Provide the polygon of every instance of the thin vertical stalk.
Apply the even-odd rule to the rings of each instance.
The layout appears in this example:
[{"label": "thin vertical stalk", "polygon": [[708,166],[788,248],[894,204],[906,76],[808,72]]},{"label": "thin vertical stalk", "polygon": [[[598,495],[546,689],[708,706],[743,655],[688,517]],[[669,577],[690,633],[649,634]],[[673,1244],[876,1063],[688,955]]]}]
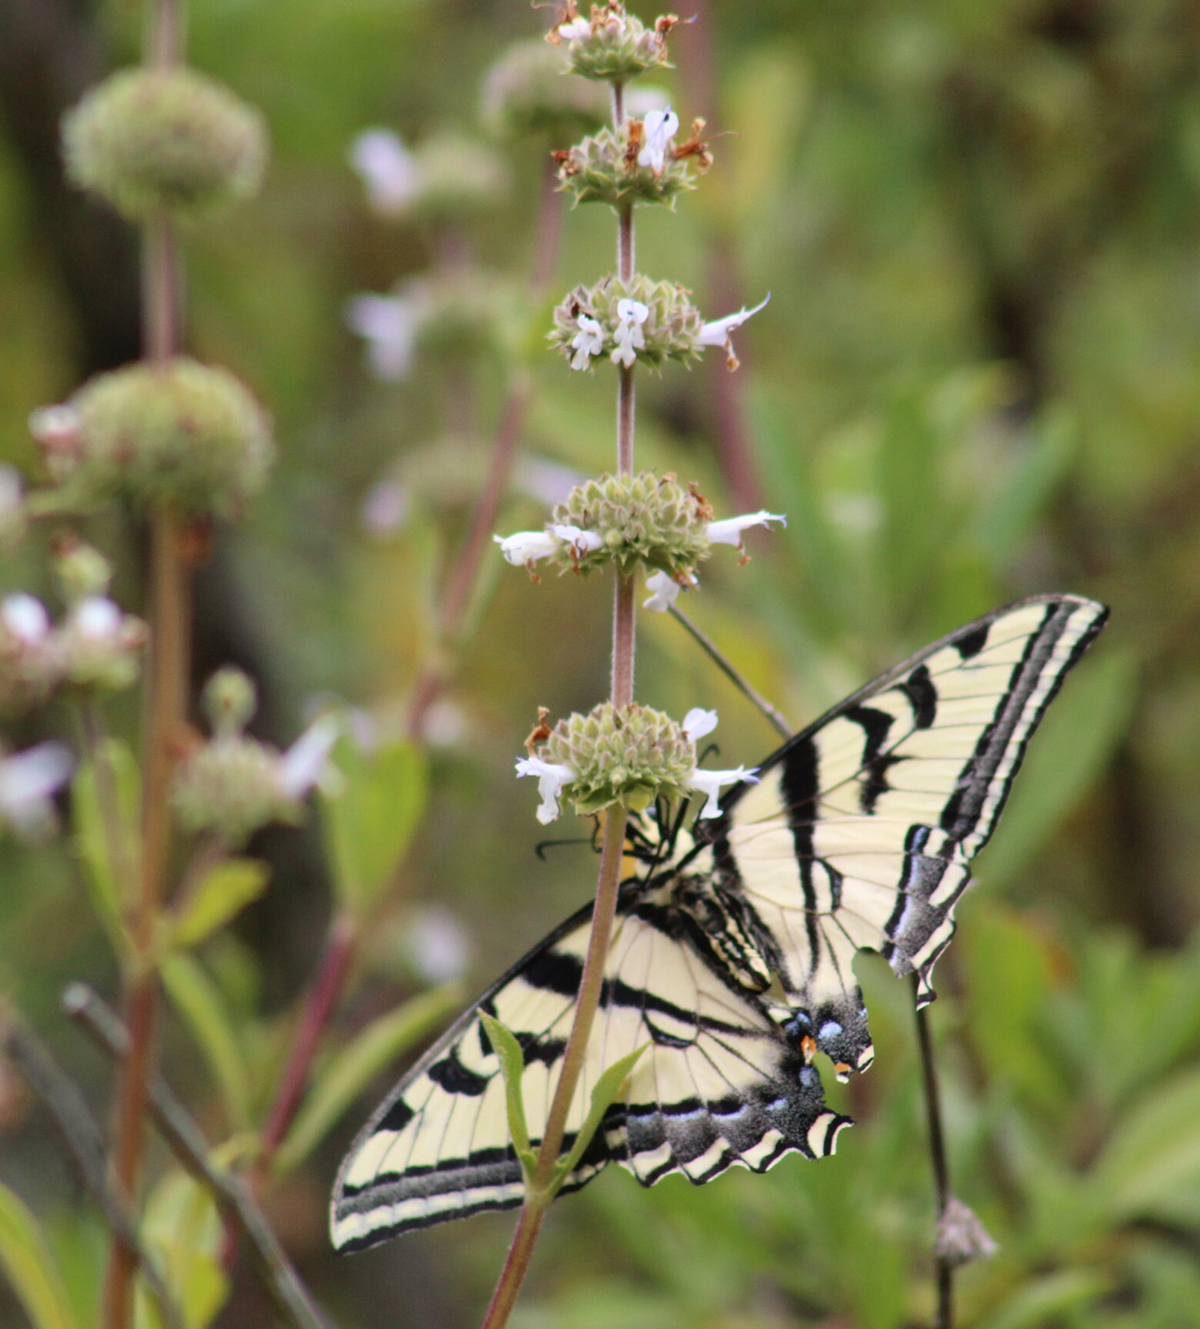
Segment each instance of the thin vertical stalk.
[{"label": "thin vertical stalk", "polygon": [[[551,1175],[562,1151],[564,1133],[585,1060],[591,1032],[600,1001],[619,893],[627,815],[625,807],[617,805],[606,812],[596,894],[587,949],[572,1026],[534,1169],[504,1265],[483,1322],[482,1329],[504,1329],[523,1283],[551,1196]],[[628,706],[633,700],[636,611],[633,575],[617,576],[614,594],[611,695],[614,707]],[[635,407],[633,367],[619,371],[617,414],[617,468],[620,475],[633,474]],[[634,270],[634,236],[632,204],[618,213],[617,259],[619,280],[630,281]],[[624,125],[624,91],[621,83],[612,83],[612,111],[615,130],[620,134]]]},{"label": "thin vertical stalk", "polygon": [[[939,1090],[933,1042],[927,1008],[918,1008],[915,1013],[927,1116],[937,1220],[939,1225],[951,1200],[951,1188],[942,1122]],[[947,1257],[935,1249],[935,1265],[937,1300],[935,1329],[953,1329],[954,1321],[953,1300],[953,1265]],[[913,975],[914,998],[917,992],[917,977]]]},{"label": "thin vertical stalk", "polygon": [[[114,1183],[123,1200],[134,1213],[143,1157],[149,1081],[153,1070],[159,984],[153,958],[158,919],[167,895],[171,845],[169,787],[177,741],[185,718],[190,656],[190,583],[180,547],[180,523],[173,510],[162,506],[150,515],[148,613],[151,637],[144,731],[141,861],[130,924],[134,955],[124,971],[125,1020],[131,1038],[118,1075],[114,1125]],[[170,219],[160,214],[144,228],[142,282],[143,358],[160,366],[177,353],[181,341],[182,279],[175,228]],[[116,1239],[111,1249],[104,1287],[102,1311],[104,1329],[127,1329],[132,1322],[136,1258],[127,1245]],[[176,0],[158,0],[149,11],[147,63],[166,69],[179,59],[182,38],[180,7]]]}]

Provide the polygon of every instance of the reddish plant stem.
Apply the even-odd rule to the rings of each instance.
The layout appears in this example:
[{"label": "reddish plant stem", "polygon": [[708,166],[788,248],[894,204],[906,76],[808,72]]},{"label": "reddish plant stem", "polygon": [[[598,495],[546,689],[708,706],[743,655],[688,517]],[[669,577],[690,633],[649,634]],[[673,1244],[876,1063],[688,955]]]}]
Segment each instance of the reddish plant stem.
[{"label": "reddish plant stem", "polygon": [[[150,575],[147,616],[151,627],[143,748],[142,841],[138,889],[130,923],[133,956],[123,974],[125,1021],[130,1035],[128,1052],[121,1064],[115,1096],[113,1163],[114,1183],[124,1203],[134,1213],[143,1157],[149,1080],[154,1069],[159,977],[153,964],[157,922],[167,895],[171,842],[169,787],[178,736],[185,718],[190,654],[190,584],[180,549],[179,523],[174,512],[163,506],[151,514],[149,523]],[[174,224],[163,214],[148,221],[143,232],[142,310],[144,358],[154,366],[167,363],[181,343],[182,279]],[[125,1243],[113,1241],[105,1277],[102,1305],[103,1329],[127,1329],[132,1323],[136,1257]],[[158,0],[148,9],[147,64],[167,69],[178,61],[181,45],[181,19],[177,0]]]},{"label": "reddish plant stem", "polygon": [[313,1056],[338,1000],[357,949],[358,929],[349,914],[341,913],[332,923],[317,976],[306,1002],[288,1060],[263,1128],[260,1168],[264,1173],[285,1136],[303,1097]]},{"label": "reddish plant stem", "polygon": [[[504,1329],[520,1291],[547,1208],[552,1199],[552,1173],[562,1151],[564,1135],[579,1082],[601,996],[620,887],[627,812],[619,803],[606,811],[596,896],[587,951],[571,1029],[534,1168],[504,1265],[483,1322],[482,1329]],[[634,577],[617,576],[614,597],[611,694],[614,706],[628,706],[633,700],[636,611]],[[632,369],[622,368],[619,375],[617,421],[617,473],[633,474],[635,395]],[[627,205],[618,215],[618,277],[625,282],[632,278],[634,265],[633,207]],[[623,87],[616,82],[612,86],[613,125],[620,132],[624,123]]]}]

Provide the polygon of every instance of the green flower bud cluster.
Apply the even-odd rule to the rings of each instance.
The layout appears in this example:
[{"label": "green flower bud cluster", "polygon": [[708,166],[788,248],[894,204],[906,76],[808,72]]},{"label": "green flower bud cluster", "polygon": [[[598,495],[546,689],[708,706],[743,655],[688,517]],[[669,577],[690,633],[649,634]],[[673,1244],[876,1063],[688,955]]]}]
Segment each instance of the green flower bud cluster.
[{"label": "green flower bud cluster", "polygon": [[206,686],[201,702],[213,728],[213,739],[195,748],[181,763],[174,778],[171,797],[181,827],[190,833],[207,832],[215,834],[229,846],[241,845],[253,833],[271,822],[297,823],[303,814],[303,803],[283,790],[280,778],[281,753],[274,747],[244,735],[243,730],[255,711],[256,697],[253,683],[241,670],[226,666],[213,675]]},{"label": "green flower bud cluster", "polygon": [[75,449],[47,456],[58,480],[69,483],[75,497],[85,503],[121,498],[140,507],[168,501],[188,515],[237,515],[265,480],[274,450],[267,415],[247,390],[229,371],[178,357],[163,366],[141,363],[97,376],[84,385],[69,403],[80,419]]},{"label": "green flower bud cluster", "polygon": [[601,128],[608,116],[608,96],[600,86],[570,75],[561,54],[539,39],[514,43],[487,74],[483,89],[482,119],[496,136],[516,141],[540,136],[555,144]]},{"label": "green flower bud cluster", "polygon": [[268,158],[268,140],[263,117],[218,83],[192,70],[181,69],[131,69],[115,74],[88,93],[63,121],[63,147],[68,176],[77,184],[100,195],[133,221],[161,211],[182,220],[207,215],[257,190]]},{"label": "green flower bud cluster", "polygon": [[555,308],[549,341],[569,359],[574,359],[581,317],[595,319],[603,332],[603,346],[595,353],[619,360],[623,338],[618,337],[623,321],[618,308],[623,300],[633,300],[646,308],[647,316],[638,326],[641,344],[634,343],[637,362],[649,367],[660,367],[669,359],[688,366],[702,356],[699,340],[704,318],[691,302],[690,293],[683,285],[666,281],[655,281],[639,273],[626,283],[613,276],[606,277],[591,287],[578,286]]},{"label": "green flower bud cluster", "polygon": [[639,564],[663,571],[674,579],[690,580],[694,566],[708,557],[711,551],[706,532],[713,511],[694,488],[685,488],[672,477],[643,472],[632,476],[605,475],[584,481],[553,509],[552,522],[596,533],[604,543],[598,550],[582,552],[565,541],[555,556],[561,563],[585,573],[613,561],[626,573]]},{"label": "green flower bud cluster", "polygon": [[506,292],[494,279],[490,280],[475,269],[459,273],[450,272],[435,276],[422,283],[412,298],[416,311],[415,344],[418,354],[438,359],[472,357],[496,352],[504,340]]},{"label": "green flower bud cluster", "polygon": [[52,625],[42,602],[23,592],[7,597],[0,606],[0,710],[13,713],[25,712],[64,688],[120,690],[131,686],[138,678],[142,651],[147,638],[146,626],[139,618],[123,613],[118,605],[101,593],[106,577],[98,588],[70,594],[67,612],[58,626]]},{"label": "green flower bud cluster", "polygon": [[414,152],[416,171],[412,195],[405,209],[405,214],[417,221],[434,226],[453,224],[483,216],[492,209],[508,187],[508,172],[502,160],[491,147],[474,139],[451,133],[435,135],[422,143]]},{"label": "green flower bud cluster", "polygon": [[566,43],[570,68],[578,74],[591,79],[623,81],[659,67],[669,67],[666,50],[666,35],[678,20],[672,15],[660,16],[652,28],[647,28],[641,20],[626,12],[623,0],[592,6],[590,20],[579,19],[574,0],[569,1],[566,17],[549,33],[549,41]]},{"label": "green flower bud cluster", "polygon": [[689,157],[665,156],[660,170],[638,162],[642,121],[630,120],[620,133],[607,127],[555,155],[560,189],[571,196],[573,206],[589,202],[607,203],[616,210],[628,203],[673,205],[677,194],[697,187],[695,176],[688,164]]},{"label": "green flower bud cluster", "polygon": [[688,781],[695,768],[695,746],[677,722],[661,711],[633,704],[620,709],[605,701],[586,715],[575,713],[558,722],[538,750],[538,756],[547,761],[570,766],[577,774],[565,791],[579,814],[590,814],[619,803],[632,810],[643,810],[658,797],[681,798],[689,797]]}]

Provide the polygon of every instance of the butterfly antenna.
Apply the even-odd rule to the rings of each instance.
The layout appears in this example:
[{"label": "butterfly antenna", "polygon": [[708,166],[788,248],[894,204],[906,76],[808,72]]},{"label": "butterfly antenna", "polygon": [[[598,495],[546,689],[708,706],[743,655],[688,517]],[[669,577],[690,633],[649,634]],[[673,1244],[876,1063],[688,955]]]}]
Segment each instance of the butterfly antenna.
[{"label": "butterfly antenna", "polygon": [[[573,837],[572,838],[544,840],[535,845],[535,854],[540,861],[547,861],[544,851],[548,849],[589,843],[589,837]],[[595,844],[594,833],[590,840],[594,848]]]}]

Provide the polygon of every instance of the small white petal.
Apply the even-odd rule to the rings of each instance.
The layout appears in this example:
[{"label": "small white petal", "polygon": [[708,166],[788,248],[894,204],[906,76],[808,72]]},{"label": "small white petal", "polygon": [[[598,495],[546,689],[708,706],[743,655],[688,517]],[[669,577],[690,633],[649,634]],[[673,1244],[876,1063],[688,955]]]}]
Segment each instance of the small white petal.
[{"label": "small white petal", "polygon": [[518,778],[533,776],[538,777],[538,791],[542,801],[536,813],[539,823],[548,824],[559,816],[559,798],[562,788],[577,778],[577,772],[569,765],[549,763],[537,757],[516,759],[516,771]]},{"label": "small white petal", "polygon": [[556,538],[545,531],[525,531],[516,533],[508,537],[493,536],[494,541],[500,544],[502,554],[507,561],[514,566],[526,566],[531,563],[550,556],[556,551],[559,542]]},{"label": "small white petal", "polygon": [[578,330],[570,344],[576,353],[571,362],[571,368],[579,370],[588,368],[590,357],[602,353],[604,341],[604,331],[600,323],[594,318],[581,313],[577,318]]},{"label": "small white petal", "polygon": [[604,541],[598,533],[567,524],[554,524],[549,527],[549,533],[563,543],[569,544],[575,557],[580,558],[589,552],[595,552],[603,548]]},{"label": "small white petal", "polygon": [[430,984],[440,984],[454,981],[463,977],[470,961],[470,944],[461,924],[449,910],[434,905],[418,909],[408,928],[405,940],[405,949],[413,966],[424,981]]},{"label": "small white petal", "polygon": [[369,534],[376,537],[384,537],[395,533],[402,527],[409,514],[410,503],[408,492],[404,486],[394,481],[384,480],[372,486],[363,499],[360,514],[363,525]]},{"label": "small white petal", "polygon": [[28,427],[31,435],[39,443],[53,450],[68,447],[78,441],[82,425],[80,414],[74,406],[65,403],[41,407],[34,410],[28,418]]},{"label": "small white petal", "polygon": [[626,297],[618,302],[617,311],[619,320],[640,325],[646,322],[649,312],[648,306],[642,302]]},{"label": "small white petal", "polygon": [[365,183],[371,205],[384,214],[394,214],[402,210],[412,198],[416,185],[417,170],[414,157],[396,134],[387,129],[372,129],[362,132],[353,142],[350,159],[353,166]]},{"label": "small white petal", "polygon": [[0,518],[19,511],[21,505],[23,490],[22,474],[13,466],[2,464],[0,468]]},{"label": "small white petal", "polygon": [[405,378],[412,364],[418,320],[417,303],[408,297],[362,294],[352,298],[346,306],[345,317],[349,329],[366,339],[369,363],[373,373],[382,380],[393,381]]},{"label": "small white petal", "polygon": [[592,24],[588,19],[578,17],[573,20],[559,24],[554,30],[560,39],[568,42],[589,36]]},{"label": "small white petal", "polygon": [[85,639],[97,642],[111,640],[119,633],[124,618],[118,605],[110,599],[100,596],[87,596],[75,607],[72,614],[74,626]]},{"label": "small white petal", "polygon": [[647,577],[646,586],[652,593],[643,603],[643,608],[656,612],[667,612],[675,602],[683,587],[663,571],[657,571]]},{"label": "small white petal", "polygon": [[9,823],[18,834],[28,838],[36,838],[53,829],[54,817],[50,797],[70,779],[75,764],[73,756],[64,745],[52,741],[43,743],[24,752],[0,760],[0,818]]},{"label": "small white petal", "polygon": [[684,718],[682,728],[687,737],[694,743],[714,730],[718,723],[717,710],[706,710],[698,707],[690,709]]},{"label": "small white petal", "polygon": [[50,629],[50,622],[46,609],[38,599],[25,593],[16,593],[5,598],[0,608],[0,621],[11,636],[24,645],[35,646],[45,641]]},{"label": "small white petal", "polygon": [[718,800],[721,786],[739,782],[758,783],[757,768],[747,769],[740,766],[732,770],[707,770],[699,768],[694,770],[688,782],[690,787],[700,793],[706,795],[706,802],[698,815],[702,818],[710,818],[719,815],[720,809]]},{"label": "small white petal", "polygon": [[326,715],[317,720],[304,731],[281,757],[277,771],[279,791],[287,798],[300,799],[324,779],[332,750],[345,726],[340,716]]},{"label": "small white petal", "polygon": [[709,523],[706,532],[709,543],[722,543],[738,546],[742,545],[742,532],[756,526],[766,526],[774,520],[786,526],[786,516],[779,514],[773,514],[761,509],[758,513],[743,515]]},{"label": "small white petal", "polygon": [[647,113],[643,122],[643,145],[638,156],[638,165],[648,167],[656,172],[661,172],[665,163],[665,156],[671,141],[679,127],[679,118],[669,106],[662,110],[654,110]]},{"label": "small white petal", "polygon": [[718,320],[712,321],[704,324],[698,338],[698,344],[705,345],[723,346],[728,344],[732,332],[741,326],[753,315],[761,310],[770,300],[770,294],[754,308],[743,308],[735,313]]}]

